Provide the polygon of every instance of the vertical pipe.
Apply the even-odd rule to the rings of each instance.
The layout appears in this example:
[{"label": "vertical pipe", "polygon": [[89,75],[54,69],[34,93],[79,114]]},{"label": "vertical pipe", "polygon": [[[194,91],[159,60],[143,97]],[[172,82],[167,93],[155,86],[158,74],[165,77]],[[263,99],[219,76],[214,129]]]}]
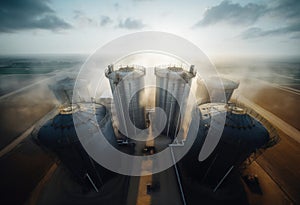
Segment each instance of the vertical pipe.
[{"label": "vertical pipe", "polygon": [[98,188],[96,186],[90,177],[88,173],[86,173],[86,176],[92,185],[96,192],[99,192]]},{"label": "vertical pipe", "polygon": [[223,182],[228,175],[234,167],[234,166],[233,164],[224,176],[217,185],[213,191],[213,192],[217,192],[216,191]]},{"label": "vertical pipe", "polygon": [[183,189],[180,178],[177,166],[175,159],[175,156],[174,155],[172,146],[169,146],[170,148],[172,158],[174,165],[176,175],[177,179],[181,194],[182,202],[183,200],[183,205],[186,205],[186,202],[184,194]]}]

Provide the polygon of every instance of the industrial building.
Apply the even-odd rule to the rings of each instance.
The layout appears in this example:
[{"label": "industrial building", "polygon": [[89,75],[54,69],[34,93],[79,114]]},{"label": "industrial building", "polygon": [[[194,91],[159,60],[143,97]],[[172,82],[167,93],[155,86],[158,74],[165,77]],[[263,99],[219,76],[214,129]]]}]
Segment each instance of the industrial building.
[{"label": "industrial building", "polygon": [[[214,78],[209,82],[215,97],[211,100],[203,80],[196,77],[195,67],[190,65],[189,69],[178,66],[157,66],[154,71],[156,80],[155,106],[163,109],[167,117],[167,121],[162,132],[150,149],[146,142],[142,143],[146,155],[155,154],[155,146],[159,146],[159,138],[167,137],[171,144],[177,143],[174,140],[182,128],[182,114],[186,107],[186,102],[191,91],[192,82],[196,81],[197,112],[192,113],[190,126],[199,126],[197,134],[191,148],[175,167],[175,172],[172,167],[161,173],[153,175],[157,185],[147,184],[147,195],[155,192],[168,193],[169,189],[179,190],[177,196],[181,199],[174,204],[197,204],[202,202],[198,195],[202,196],[205,202],[214,204],[237,203],[244,204],[243,192],[235,192],[243,189],[240,183],[235,183],[240,169],[251,162],[264,150],[276,144],[279,139],[275,130],[270,124],[266,125],[259,119],[254,118],[247,110],[230,101],[233,91],[238,87],[238,83],[225,79],[221,79],[225,90],[225,100],[219,100],[218,95],[224,89],[214,85]],[[67,203],[78,204],[96,204],[100,202],[115,204],[129,204],[130,186],[139,189],[137,185],[132,185],[133,177],[120,175],[109,170],[100,165],[85,151],[78,138],[75,127],[97,124],[109,143],[122,152],[133,155],[139,155],[141,147],[135,145],[136,140],[131,140],[130,137],[138,135],[140,131],[148,127],[149,119],[145,105],[141,103],[144,90],[139,88],[144,87],[145,83],[144,79],[147,75],[146,68],[139,66],[125,66],[115,67],[110,64],[106,70],[105,75],[109,82],[113,96],[111,100],[103,99],[95,99],[90,102],[81,102],[70,106],[71,92],[65,87],[61,89],[51,86],[57,98],[63,101],[58,114],[34,130],[32,136],[41,148],[48,153],[67,170],[61,173],[66,177],[67,183],[76,183],[63,198],[57,197],[52,202],[59,204]],[[211,126],[211,116],[225,114],[226,117],[221,139],[211,155],[205,161],[199,161],[198,156],[206,138],[208,130]],[[73,121],[72,114],[82,112],[84,117],[79,125]],[[116,110],[118,130],[113,129],[112,107]],[[169,187],[159,180],[175,180],[178,187]],[[200,114],[200,124],[194,123],[193,114]],[[61,196],[66,190],[61,186],[57,191],[57,196]],[[190,140],[191,131],[182,142],[182,146]],[[37,204],[42,204],[45,200],[45,195],[39,197]],[[96,116],[96,122],[91,119],[91,115]],[[153,202],[153,204],[161,204],[161,202]],[[172,202],[165,201],[166,205]]]},{"label": "industrial building", "polygon": [[[95,113],[97,121],[100,126],[100,128],[111,144],[116,147],[116,138],[113,132],[112,125],[109,114],[104,106],[100,104],[95,104],[95,107],[91,109],[90,107],[84,104],[78,104],[80,105],[73,106],[61,107],[59,114],[52,119],[46,122],[37,132],[35,138],[43,147],[54,153],[63,164],[67,167],[74,179],[84,186],[89,182],[91,187],[98,192],[105,182],[116,174],[102,167],[91,158],[84,149],[77,136],[73,119],[72,114],[76,112],[80,112],[83,110]],[[88,114],[84,123],[91,123]],[[79,126],[84,126],[84,124],[80,124]]]}]

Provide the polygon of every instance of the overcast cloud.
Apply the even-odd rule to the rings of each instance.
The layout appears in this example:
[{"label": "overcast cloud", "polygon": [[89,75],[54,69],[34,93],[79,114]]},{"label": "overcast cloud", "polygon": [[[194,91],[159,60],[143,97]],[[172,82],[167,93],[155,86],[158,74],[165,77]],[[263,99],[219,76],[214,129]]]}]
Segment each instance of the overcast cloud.
[{"label": "overcast cloud", "polygon": [[96,21],[92,18],[87,15],[86,14],[86,13],[80,10],[74,10],[74,16],[73,18],[76,22],[77,26],[81,28],[86,27],[93,26],[97,26],[98,22]]},{"label": "overcast cloud", "polygon": [[112,23],[114,21],[108,16],[101,16],[100,24],[101,26],[105,26]]},{"label": "overcast cloud", "polygon": [[253,3],[249,3],[244,6],[242,6],[238,3],[233,3],[229,1],[224,1],[219,4],[219,5],[211,7],[212,8],[207,9],[202,20],[196,23],[196,27],[212,25],[221,22],[223,22],[234,25],[250,25],[257,21],[258,18],[264,15],[267,10],[266,6]]},{"label": "overcast cloud", "polygon": [[285,35],[290,35],[291,38],[299,38],[300,30],[300,1],[296,0],[278,0],[273,2],[268,9],[266,15],[268,15],[274,19],[278,20],[278,26],[277,28],[269,29],[265,29],[258,27],[254,27],[250,28],[243,32],[240,36],[244,39],[248,39],[262,37],[266,36]]},{"label": "overcast cloud", "polygon": [[287,26],[286,26],[275,29],[264,30],[258,27],[249,28],[241,34],[241,37],[244,39],[259,38],[257,37],[270,36],[278,35],[291,34],[296,34],[291,37],[293,38],[298,37],[299,39],[299,35],[297,35],[300,31],[300,23]]},{"label": "overcast cloud", "polygon": [[272,16],[273,17],[289,19],[291,21],[299,21],[300,19],[300,1],[298,0],[274,0],[270,6],[270,7],[268,10],[268,14]]},{"label": "overcast cloud", "polygon": [[[203,27],[220,23],[223,23],[235,26],[237,25],[240,26],[248,27],[252,25],[252,27],[248,28],[243,32],[239,35],[244,39],[248,39],[262,37],[266,36],[285,35],[290,34],[291,37],[299,36],[300,28],[299,30],[300,14],[300,0],[274,0],[276,1],[265,2],[265,4],[249,3],[245,5],[242,5],[238,3],[233,3],[230,1],[222,1],[221,3],[206,10],[204,14],[202,19],[195,24],[195,27]],[[265,28],[256,26],[258,21],[262,19],[262,17],[269,17],[272,21],[279,22],[272,28]]]},{"label": "overcast cloud", "polygon": [[136,29],[140,29],[145,27],[145,25],[142,21],[138,19],[127,18],[124,20],[119,22],[118,27],[120,28],[133,29],[131,30]]},{"label": "overcast cloud", "polygon": [[48,1],[24,0],[0,0],[0,32],[13,32],[18,30],[33,29],[43,29],[54,30],[67,29],[73,27],[68,23],[62,19],[58,17],[53,9],[48,5]]}]

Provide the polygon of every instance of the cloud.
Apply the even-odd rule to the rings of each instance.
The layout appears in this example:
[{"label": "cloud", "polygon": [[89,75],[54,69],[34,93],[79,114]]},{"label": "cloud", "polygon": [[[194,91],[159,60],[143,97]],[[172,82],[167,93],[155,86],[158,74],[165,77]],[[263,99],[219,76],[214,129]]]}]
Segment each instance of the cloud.
[{"label": "cloud", "polygon": [[297,34],[291,36],[290,38],[293,39],[300,39],[300,31],[299,33],[295,33]]},{"label": "cloud", "polygon": [[73,18],[75,19],[79,19],[82,15],[85,15],[83,14],[85,13],[80,10],[75,10],[74,11],[73,10],[74,14]]},{"label": "cloud", "polygon": [[98,21],[94,19],[87,16],[84,11],[78,10],[74,10],[74,15],[73,19],[76,20],[78,26],[83,27],[92,26],[96,27],[98,26],[102,26],[102,27],[112,23],[114,21],[108,16],[106,16],[104,15],[100,17],[100,21]]},{"label": "cloud", "polygon": [[120,8],[120,4],[118,3],[116,3],[113,5],[116,10],[118,10]]},{"label": "cloud", "polygon": [[293,21],[295,20],[299,21],[300,19],[300,1],[298,0],[275,0],[269,9],[269,15],[271,15],[274,17],[276,17],[288,19]]},{"label": "cloud", "polygon": [[245,31],[241,34],[241,37],[244,39],[249,39],[261,37],[268,36],[280,35],[291,34],[296,34],[291,38],[295,38],[300,37],[299,35],[300,33],[300,23],[295,23],[297,24],[294,24],[287,26],[274,29],[264,30],[260,28],[256,27],[250,28]]},{"label": "cloud", "polygon": [[96,26],[97,24],[97,22],[96,22],[91,18],[86,15],[83,11],[79,10],[74,10],[74,15],[73,19],[76,20],[76,21],[80,27],[91,26]]},{"label": "cloud", "polygon": [[266,15],[271,17],[279,22],[277,28],[269,29],[264,29],[257,27],[250,28],[243,32],[240,36],[241,38],[246,39],[258,38],[260,37],[280,35],[290,35],[290,37],[295,39],[299,38],[300,34],[300,1],[296,0],[279,0],[272,2],[272,3],[267,10]]},{"label": "cloud", "polygon": [[113,22],[113,20],[108,16],[101,16],[100,24],[101,26],[105,26]]},{"label": "cloud", "polygon": [[145,27],[145,24],[142,24],[144,23],[140,20],[130,18],[126,18],[124,21],[120,21],[118,25],[119,28],[134,29],[140,29]]},{"label": "cloud", "polygon": [[153,1],[155,0],[132,0],[135,2],[146,2]]},{"label": "cloud", "polygon": [[[233,3],[230,1],[222,1],[221,3],[206,10],[202,19],[193,26],[196,27],[202,27],[212,25],[219,23],[226,23],[231,25],[248,26],[255,24],[253,27],[249,28],[240,34],[239,36],[244,39],[249,39],[262,37],[266,36],[283,35],[289,35],[293,38],[298,38],[300,30],[299,28],[300,26],[300,0],[274,0],[266,4],[249,3],[244,5],[237,3]],[[267,29],[257,26],[256,22],[260,23],[265,20],[270,21],[271,18],[273,22],[274,21],[278,21],[277,25],[271,29],[269,28]],[[259,22],[258,20],[263,20]],[[261,18],[266,17],[268,18]]]},{"label": "cloud", "polygon": [[71,28],[72,26],[57,16],[54,10],[50,8],[47,1],[25,0],[0,0],[0,32],[14,32],[19,30],[38,29],[54,30],[67,29]]},{"label": "cloud", "polygon": [[250,25],[257,21],[261,16],[263,16],[266,11],[267,10],[265,5],[261,5],[253,3],[249,3],[244,6],[243,6],[238,3],[233,3],[229,1],[223,1],[218,5],[210,8],[205,11],[203,19],[196,23],[195,26],[196,27],[212,25],[217,23],[224,22],[229,24],[238,25]]},{"label": "cloud", "polygon": [[263,30],[261,28],[257,27],[254,27],[250,28],[243,32],[240,36],[244,39],[256,38],[263,35]]}]

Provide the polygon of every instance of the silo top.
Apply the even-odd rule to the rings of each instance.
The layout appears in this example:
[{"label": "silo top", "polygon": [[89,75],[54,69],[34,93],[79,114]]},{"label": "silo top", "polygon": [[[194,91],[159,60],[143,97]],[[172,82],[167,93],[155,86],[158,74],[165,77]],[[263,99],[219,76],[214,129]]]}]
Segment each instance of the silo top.
[{"label": "silo top", "polygon": [[190,67],[190,71],[184,70],[182,67],[178,66],[158,66],[160,67],[155,67],[155,75],[160,77],[172,79],[177,80],[183,79],[187,82],[193,78],[196,74],[194,70],[194,66],[192,66]]},{"label": "silo top", "polygon": [[114,69],[112,65],[110,65],[106,71],[105,73],[106,77],[110,79],[115,81],[117,84],[120,80],[124,79],[128,79],[130,80],[142,77],[145,75],[145,69],[144,67],[135,65],[129,66],[120,67],[119,69],[115,70]]},{"label": "silo top", "polygon": [[136,69],[132,66],[133,67],[125,66],[127,67],[123,67],[119,68],[119,72],[132,72]]},{"label": "silo top", "polygon": [[167,69],[174,72],[183,72],[183,68],[182,67],[178,67],[174,66],[172,67],[168,67]]},{"label": "silo top", "polygon": [[265,127],[259,122],[246,113],[240,108],[233,109],[228,107],[224,104],[216,104],[210,103],[199,106],[201,112],[201,116],[203,120],[203,125],[207,127],[211,127],[210,126],[211,115],[217,115],[222,112],[226,112],[226,117],[225,124],[222,136],[222,140],[230,143],[237,144],[241,142],[249,142],[249,149],[257,149],[268,143],[270,139],[269,133]]},{"label": "silo top", "polygon": [[53,118],[46,122],[38,131],[37,138],[45,145],[53,148],[62,146],[74,143],[79,141],[75,128],[72,114],[75,112],[81,112],[81,118],[82,122],[76,126],[87,126],[84,124],[88,123],[91,125],[90,121],[92,116],[95,116],[98,123],[101,128],[102,122],[106,120],[105,117],[107,113],[105,106],[97,104],[93,104],[93,106],[87,106],[83,104],[79,104],[81,105],[76,105],[76,111],[73,106],[69,108],[64,106],[61,110],[60,108],[60,113]]},{"label": "silo top", "polygon": [[77,104],[72,104],[74,105],[63,105],[59,107],[59,113],[62,114],[71,114],[77,111],[79,108]]}]

